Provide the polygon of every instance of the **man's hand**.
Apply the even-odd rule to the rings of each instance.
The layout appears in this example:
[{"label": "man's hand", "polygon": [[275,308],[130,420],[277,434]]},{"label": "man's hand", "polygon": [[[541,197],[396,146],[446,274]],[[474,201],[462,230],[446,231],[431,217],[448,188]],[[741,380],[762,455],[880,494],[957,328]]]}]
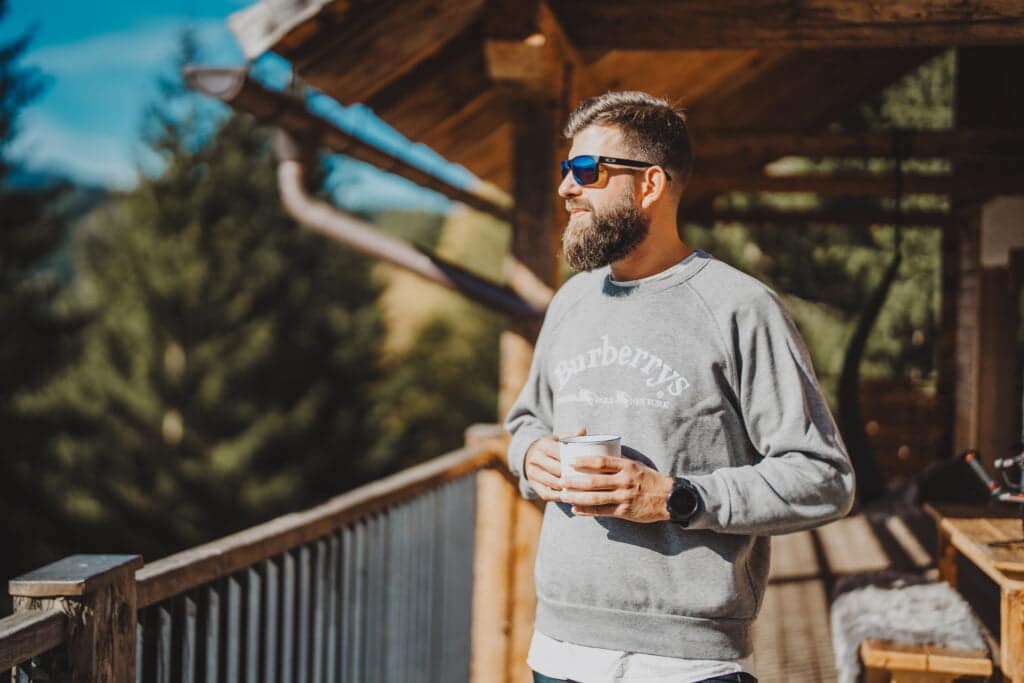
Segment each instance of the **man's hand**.
[{"label": "man's hand", "polygon": [[575,467],[579,472],[568,477],[558,499],[573,505],[572,513],[582,516],[609,516],[637,522],[656,522],[670,519],[667,509],[667,499],[673,487],[673,479],[643,464],[628,458],[603,456],[581,456],[575,460]]},{"label": "man's hand", "polygon": [[[560,437],[553,435],[535,441],[528,449],[524,458],[524,471],[527,481],[542,500],[556,502],[560,500],[561,484]],[[586,436],[586,429],[581,427],[575,434],[569,436]]]}]

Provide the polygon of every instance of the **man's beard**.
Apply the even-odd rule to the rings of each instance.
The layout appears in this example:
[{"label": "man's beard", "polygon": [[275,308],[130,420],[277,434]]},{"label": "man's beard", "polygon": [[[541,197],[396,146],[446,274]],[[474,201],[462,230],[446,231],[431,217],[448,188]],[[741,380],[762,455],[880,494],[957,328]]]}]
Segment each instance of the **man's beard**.
[{"label": "man's beard", "polygon": [[590,211],[589,221],[574,224],[571,217],[563,234],[563,253],[570,267],[577,271],[588,271],[614,262],[626,256],[648,235],[649,223],[633,205],[633,198],[631,192],[623,201],[606,209],[601,213]]}]

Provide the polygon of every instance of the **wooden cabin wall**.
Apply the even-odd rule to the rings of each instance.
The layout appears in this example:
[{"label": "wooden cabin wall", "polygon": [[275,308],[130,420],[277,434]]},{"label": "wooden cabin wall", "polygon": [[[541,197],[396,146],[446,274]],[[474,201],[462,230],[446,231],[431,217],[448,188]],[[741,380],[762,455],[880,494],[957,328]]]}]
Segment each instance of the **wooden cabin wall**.
[{"label": "wooden cabin wall", "polygon": [[[954,452],[977,447],[989,466],[995,458],[1006,456],[1009,446],[1021,439],[1021,366],[1016,343],[1019,314],[1019,273],[1012,272],[1010,253],[1015,245],[1011,235],[993,233],[1024,224],[1024,202],[1010,205],[1023,207],[1013,216],[993,211],[1001,197],[987,201],[966,198],[957,200],[953,208],[958,225],[948,236],[944,251],[944,342],[940,350],[940,397],[952,422],[951,439]],[[957,128],[1024,128],[1024,47],[971,47],[958,50],[955,104],[955,119]],[[1001,162],[995,169],[989,160],[985,169],[991,172],[1021,171],[1020,162]],[[957,164],[956,173],[977,171],[976,161]],[[999,241],[1003,258],[994,260],[991,245]]]}]

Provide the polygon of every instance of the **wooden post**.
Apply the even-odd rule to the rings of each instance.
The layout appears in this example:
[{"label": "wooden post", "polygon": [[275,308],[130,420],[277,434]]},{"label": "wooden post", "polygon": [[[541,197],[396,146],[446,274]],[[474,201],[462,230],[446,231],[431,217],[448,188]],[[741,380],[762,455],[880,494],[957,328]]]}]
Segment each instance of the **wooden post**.
[{"label": "wooden post", "polygon": [[[478,473],[478,497],[473,604],[471,674],[471,683],[528,683],[532,677],[526,661],[533,630],[536,602],[534,567],[543,511],[542,503],[521,498],[515,481],[504,470],[488,469]],[[466,446],[487,446],[503,453],[508,447],[508,434],[499,425],[474,425],[466,431]]]},{"label": "wooden post", "polygon": [[137,555],[74,555],[9,581],[9,588],[16,612],[58,609],[68,616],[68,635],[64,646],[43,665],[52,683],[132,683],[136,680],[135,663],[136,626],[137,620],[135,570],[143,565],[142,557]]},{"label": "wooden post", "polygon": [[955,589],[958,583],[957,551],[955,546],[951,542],[949,535],[942,527],[941,521],[936,520],[938,545],[937,550],[937,566],[940,578],[945,581]]},{"label": "wooden post", "polygon": [[[511,255],[526,266],[542,281],[553,288],[557,288],[559,230],[555,213],[558,179],[556,168],[557,158],[558,110],[552,103],[528,96],[527,91],[510,88],[507,94],[513,111],[513,195],[515,201]],[[501,337],[501,378],[498,409],[503,418],[526,382],[539,325],[521,322],[511,326]]]},{"label": "wooden post", "polygon": [[956,413],[958,405],[957,366],[959,309],[957,296],[960,289],[960,275],[959,260],[960,244],[959,229],[954,219],[953,225],[943,231],[941,239],[940,314],[936,359],[937,378],[936,395],[936,419],[942,434],[939,442],[941,450],[937,457],[951,456],[960,446],[956,433]]},{"label": "wooden post", "polygon": [[532,680],[531,671],[527,664],[527,656],[532,637],[536,611],[536,588],[534,578],[534,569],[543,514],[543,506],[537,502],[516,496],[515,506],[514,529],[510,590],[512,599],[511,620],[509,635],[509,683],[528,683]]},{"label": "wooden post", "polygon": [[512,536],[514,525],[514,501],[516,493],[501,472],[494,469],[484,469],[477,474],[477,500],[472,617],[470,679],[473,683],[506,683],[509,654],[510,606],[510,571],[512,560]]},{"label": "wooden post", "polygon": [[[1003,457],[1008,445],[1019,438],[1021,397],[1017,391],[1015,350],[1012,343],[1016,333],[1009,316],[1009,279],[1006,262],[994,264],[990,248],[993,236],[1002,229],[992,224],[989,214],[993,202],[982,205],[983,196],[972,199],[956,200],[953,212],[961,223],[958,233],[960,258],[957,288],[956,356],[954,442],[953,449],[979,448],[984,461],[990,464],[994,458]],[[1024,124],[1024,94],[1018,86],[1024,73],[1024,48],[1017,46],[960,48],[957,53],[955,117],[957,128],[984,129],[1021,128]],[[986,162],[983,169],[975,162],[957,162],[955,169],[957,176],[978,171],[1008,174],[1019,173],[1024,165],[1020,160],[1006,159],[997,162]],[[947,392],[951,385],[947,382],[941,383]]]},{"label": "wooden post", "polygon": [[[512,540],[514,527],[514,509],[517,493],[512,482],[498,469],[488,468],[477,473],[477,499],[472,614],[470,677],[471,683],[507,683],[511,599]],[[498,435],[504,433],[499,426],[474,425],[466,431],[466,446],[496,446],[500,443],[507,448],[507,438]]]},{"label": "wooden post", "polygon": [[1000,644],[1000,667],[1005,677],[1014,683],[1024,683],[1024,591],[1008,589],[1004,587],[1001,592],[1000,616],[1002,621],[1001,631],[1004,636],[1003,640]]},{"label": "wooden post", "polygon": [[959,252],[956,262],[956,288],[954,294],[955,320],[955,379],[953,386],[954,415],[952,452],[959,452],[969,448],[977,448],[978,395],[980,390],[978,378],[979,354],[978,330],[980,319],[980,209],[976,207],[965,207],[955,212],[960,223],[957,229],[957,245]]}]

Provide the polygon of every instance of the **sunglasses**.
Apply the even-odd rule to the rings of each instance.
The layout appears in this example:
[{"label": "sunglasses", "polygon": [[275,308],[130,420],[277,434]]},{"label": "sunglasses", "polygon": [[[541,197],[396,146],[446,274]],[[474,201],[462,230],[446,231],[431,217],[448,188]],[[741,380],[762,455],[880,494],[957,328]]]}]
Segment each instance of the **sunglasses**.
[{"label": "sunglasses", "polygon": [[[600,164],[606,164],[625,166],[635,168],[646,168],[658,165],[651,163],[603,156],[589,155],[581,155],[573,158],[561,161],[561,175],[563,179],[571,171],[575,182],[581,186],[596,184],[601,179]],[[671,181],[671,176],[665,171],[666,178]]]}]

